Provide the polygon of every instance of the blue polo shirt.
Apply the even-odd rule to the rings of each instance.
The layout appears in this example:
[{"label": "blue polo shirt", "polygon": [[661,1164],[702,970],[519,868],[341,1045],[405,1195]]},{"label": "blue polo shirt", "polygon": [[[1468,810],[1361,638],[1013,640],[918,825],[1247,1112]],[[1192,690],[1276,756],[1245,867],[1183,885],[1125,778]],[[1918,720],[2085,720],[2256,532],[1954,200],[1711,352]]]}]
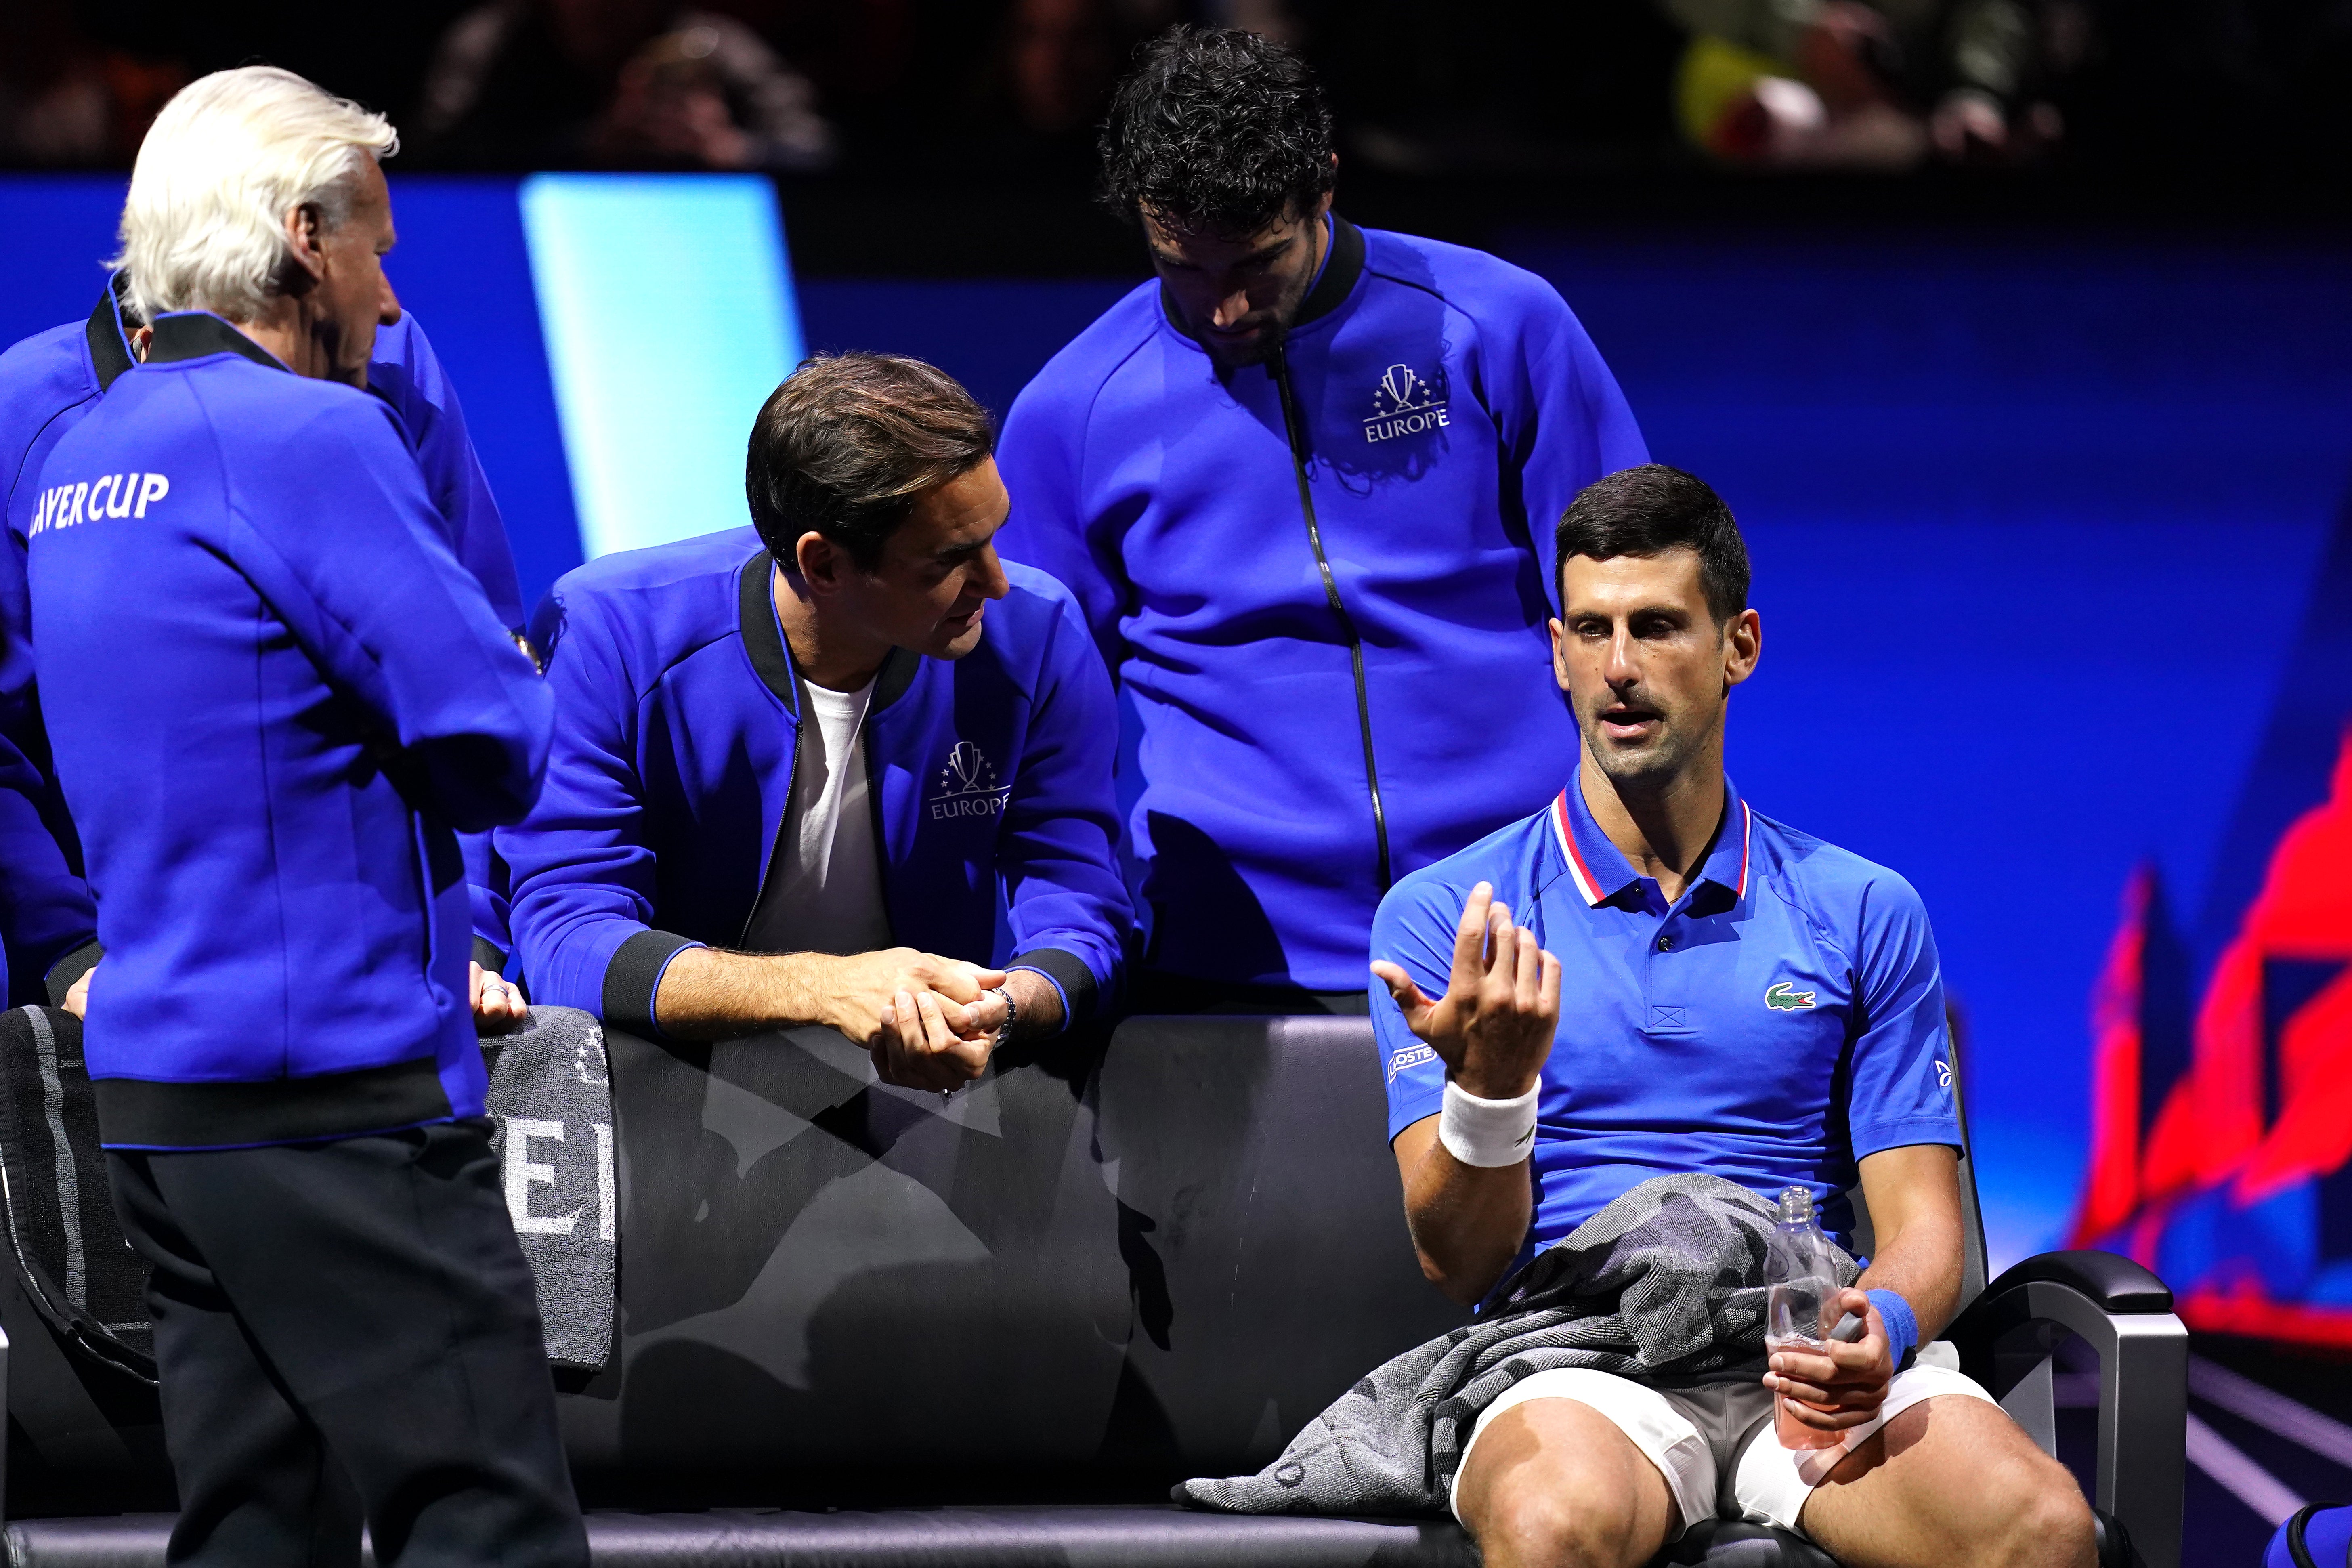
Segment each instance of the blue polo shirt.
[{"label": "blue polo shirt", "polygon": [[[1460,912],[1473,885],[1484,879],[1561,963],[1561,1020],[1542,1078],[1532,1168],[1536,1208],[1521,1261],[1557,1241],[1638,1182],[1669,1173],[1710,1173],[1770,1197],[1790,1184],[1811,1186],[1825,1230],[1848,1246],[1857,1160],[1884,1149],[1930,1142],[1961,1147],[1937,956],[1918,894],[1895,873],[1753,812],[1727,782],[1726,814],[1699,874],[1671,906],[1600,831],[1575,781],[1543,810],[1401,880],[1380,904],[1371,954],[1401,964],[1433,998],[1444,991]],[[1372,1013],[1386,1067],[1391,1136],[1441,1110],[1444,1070],[1431,1050],[1412,1036],[1384,985],[1372,984]]]}]

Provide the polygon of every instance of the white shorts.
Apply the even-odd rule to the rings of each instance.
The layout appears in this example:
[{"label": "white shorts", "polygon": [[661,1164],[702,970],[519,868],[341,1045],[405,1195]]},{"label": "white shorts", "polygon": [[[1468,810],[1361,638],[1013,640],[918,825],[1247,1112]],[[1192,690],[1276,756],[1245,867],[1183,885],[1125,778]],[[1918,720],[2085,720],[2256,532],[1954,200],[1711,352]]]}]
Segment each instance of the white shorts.
[{"label": "white shorts", "polygon": [[1958,1395],[1992,1401],[1981,1386],[1954,1369],[1917,1363],[1895,1376],[1876,1417],[1844,1433],[1838,1447],[1807,1451],[1786,1450],[1776,1439],[1771,1419],[1773,1395],[1759,1383],[1748,1382],[1664,1391],[1588,1368],[1541,1371],[1520,1380],[1481,1413],[1463,1453],[1462,1474],[1489,1423],[1503,1411],[1532,1400],[1567,1397],[1607,1416],[1655,1466],[1666,1481],[1681,1514],[1669,1541],[1696,1521],[1716,1515],[1766,1523],[1802,1534],[1798,1521],[1808,1496],[1849,1450],[1909,1406],[1937,1396]]}]

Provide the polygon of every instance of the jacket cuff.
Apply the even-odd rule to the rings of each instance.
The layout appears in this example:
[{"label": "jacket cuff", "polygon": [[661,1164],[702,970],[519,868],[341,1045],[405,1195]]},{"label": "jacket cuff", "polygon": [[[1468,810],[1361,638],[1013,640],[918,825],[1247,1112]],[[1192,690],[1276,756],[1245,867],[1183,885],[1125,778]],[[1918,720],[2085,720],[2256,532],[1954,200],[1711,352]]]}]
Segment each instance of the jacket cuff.
[{"label": "jacket cuff", "polygon": [[498,973],[503,976],[508,955],[486,937],[477,934],[472,940],[471,961],[478,964],[487,972]]},{"label": "jacket cuff", "polygon": [[68,952],[50,967],[45,977],[45,987],[51,1006],[61,1007],[71,986],[94,968],[105,953],[100,942],[93,940]]},{"label": "jacket cuff", "polygon": [[654,1003],[662,975],[677,952],[706,944],[672,933],[648,929],[631,935],[614,952],[607,965],[602,989],[602,1019],[607,1026],[656,1036],[659,1031]]},{"label": "jacket cuff", "polygon": [[1091,969],[1076,955],[1062,949],[1042,948],[1016,956],[1005,965],[1006,970],[1029,970],[1044,975],[1060,994],[1064,1008],[1064,1028],[1068,1028],[1091,1018],[1096,1012],[1100,987]]}]

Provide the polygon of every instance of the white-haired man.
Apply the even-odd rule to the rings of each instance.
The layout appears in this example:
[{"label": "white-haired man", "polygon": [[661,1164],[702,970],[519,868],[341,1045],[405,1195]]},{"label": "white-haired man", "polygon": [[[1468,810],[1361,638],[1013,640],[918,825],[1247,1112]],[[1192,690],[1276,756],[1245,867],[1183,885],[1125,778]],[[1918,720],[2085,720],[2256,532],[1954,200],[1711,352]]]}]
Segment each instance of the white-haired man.
[{"label": "white-haired man", "polygon": [[517,821],[539,793],[551,708],[540,677],[451,547],[395,416],[362,389],[376,327],[398,315],[380,259],[395,237],[380,160],[397,145],[390,124],[285,72],[251,68],[202,79],[167,104],[139,155],[122,219],[132,303],[153,331],[147,354],[47,457],[27,536],[36,666],[57,771],[86,849],[107,961],[88,996],[85,1045],[119,1214],[147,1260],[168,1444],[183,1503],[169,1554],[174,1563],[295,1564],[351,1549],[357,1527],[324,1501],[337,1468],[355,1485],[381,1563],[586,1564],[586,1543],[562,1456],[530,1275],[500,1196],[467,991],[469,908],[455,834]]},{"label": "white-haired man", "polygon": [[[0,949],[7,962],[9,1005],[57,1001],[77,1014],[100,948],[78,836],[58,792],[38,704],[25,611],[26,542],[46,457],[143,354],[147,332],[133,303],[129,271],[118,266],[89,316],[35,333],[0,353],[0,504],[6,526],[0,535]],[[377,331],[366,386],[398,413],[453,549],[509,626],[520,630],[524,614],[512,549],[454,387],[423,328],[405,311]],[[494,889],[487,836],[465,836],[478,960],[487,983],[480,1021],[487,1029],[509,1024],[522,1012],[520,995],[500,978],[509,943],[504,901]]]}]

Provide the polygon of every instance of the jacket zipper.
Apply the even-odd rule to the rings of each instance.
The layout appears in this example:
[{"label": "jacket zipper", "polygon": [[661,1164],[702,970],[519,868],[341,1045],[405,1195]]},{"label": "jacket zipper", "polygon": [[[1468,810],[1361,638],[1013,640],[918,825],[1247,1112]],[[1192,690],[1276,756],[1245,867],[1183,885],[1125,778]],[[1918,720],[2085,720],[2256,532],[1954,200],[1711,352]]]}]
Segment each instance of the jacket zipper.
[{"label": "jacket zipper", "polygon": [[1379,888],[1383,894],[1392,886],[1391,858],[1372,736],[1361,635],[1341,599],[1320,535],[1307,474],[1308,451],[1305,428],[1293,393],[1284,348],[1277,342],[1270,362],[1282,408],[1304,521],[1329,606],[1338,618],[1349,645],[1366,777],[1376,837]]},{"label": "jacket zipper", "polygon": [[790,829],[793,795],[800,768],[802,744],[807,716],[796,710],[794,716],[794,742],[792,760],[788,766],[784,796],[775,837],[769,845],[755,888],[754,897],[749,908],[736,943],[737,950],[749,952],[751,932],[761,909],[777,854],[782,850],[784,834]]},{"label": "jacket zipper", "polygon": [[[898,946],[895,920],[891,916],[887,873],[888,859],[884,820],[882,780],[877,772],[873,729],[877,711],[870,699],[869,706],[860,723],[859,735],[861,755],[868,791],[867,802],[876,860],[877,885],[889,945]],[[875,695],[879,697],[881,672],[877,671]],[[917,774],[917,793],[919,805],[921,774]]]}]

